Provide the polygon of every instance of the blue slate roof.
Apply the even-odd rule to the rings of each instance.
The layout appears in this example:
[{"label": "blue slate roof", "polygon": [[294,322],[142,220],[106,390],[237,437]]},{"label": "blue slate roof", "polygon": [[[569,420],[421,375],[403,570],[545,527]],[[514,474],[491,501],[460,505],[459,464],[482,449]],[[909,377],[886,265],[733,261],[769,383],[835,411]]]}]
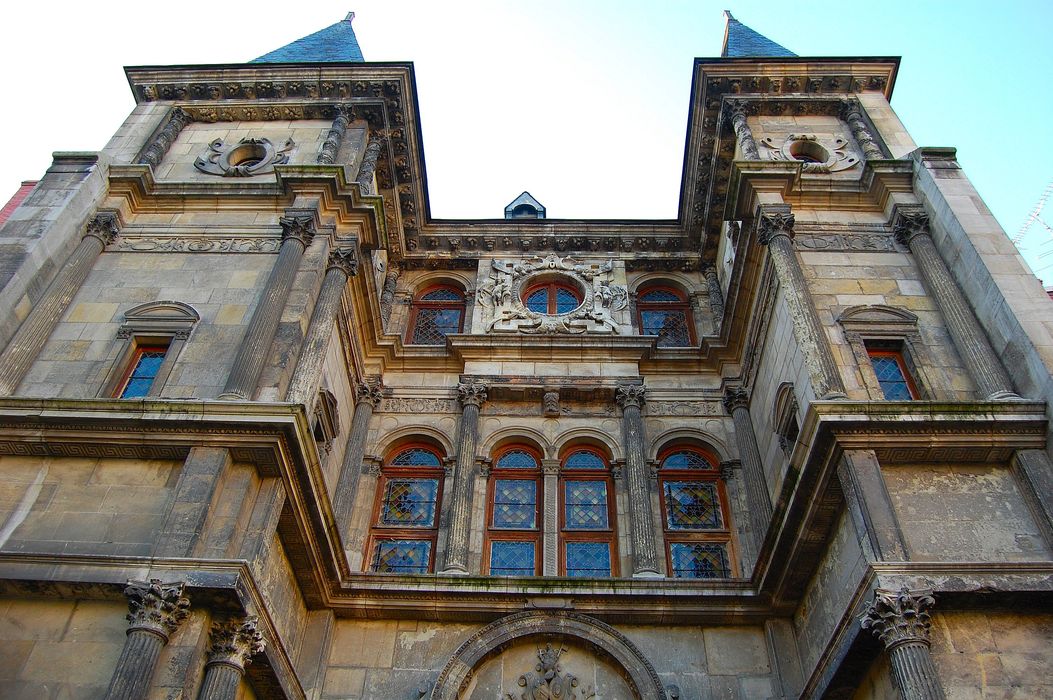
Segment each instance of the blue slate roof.
[{"label": "blue slate roof", "polygon": [[727,22],[725,37],[721,57],[794,57],[797,55],[777,43],[762,35],[735,19],[730,12],[725,10],[724,12]]},{"label": "blue slate roof", "polygon": [[250,61],[250,63],[291,63],[314,62],[364,62],[364,58],[352,26],[353,13],[349,13],[345,19]]}]

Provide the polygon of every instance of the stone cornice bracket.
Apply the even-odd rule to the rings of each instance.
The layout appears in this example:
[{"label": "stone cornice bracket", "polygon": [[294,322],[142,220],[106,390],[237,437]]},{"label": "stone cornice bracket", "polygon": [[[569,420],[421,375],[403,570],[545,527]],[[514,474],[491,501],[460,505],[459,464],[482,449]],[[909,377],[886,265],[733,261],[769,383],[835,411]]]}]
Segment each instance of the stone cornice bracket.
[{"label": "stone cornice bracket", "polygon": [[466,381],[458,384],[458,399],[463,407],[474,406],[478,408],[487,400],[488,384],[482,381]]},{"label": "stone cornice bracket", "polygon": [[294,239],[300,241],[306,249],[310,244],[317,232],[314,216],[306,214],[294,214],[296,215],[283,216],[279,218],[279,223],[282,228],[282,238],[283,242],[290,239]]},{"label": "stone cornice bracket", "polygon": [[366,403],[374,410],[379,406],[383,396],[383,386],[380,377],[375,375],[366,377],[361,381],[356,383],[354,387],[356,405]]},{"label": "stone cornice bracket", "polygon": [[897,206],[893,224],[893,231],[898,242],[906,246],[916,235],[930,235],[930,226],[929,217],[922,206]]},{"label": "stone cornice bracket", "polygon": [[749,394],[743,387],[728,387],[725,391],[722,401],[723,406],[728,414],[731,416],[736,408],[748,408],[749,402]]},{"label": "stone cornice bracket", "polygon": [[128,598],[129,613],[126,617],[130,624],[128,631],[143,630],[159,636],[167,643],[169,637],[188,616],[190,601],[183,595],[185,588],[185,582],[163,583],[159,578],[146,581],[129,580],[123,594]]},{"label": "stone cornice bracket", "polygon": [[158,166],[182,130],[194,120],[182,107],[176,107],[171,112],[166,123],[142,153],[137,161],[138,164],[145,164],[154,167]]},{"label": "stone cornice bracket", "polygon": [[792,240],[795,234],[794,232],[795,218],[788,205],[762,205],[759,209],[757,219],[757,239],[760,244],[767,246],[778,236],[785,236]]},{"label": "stone cornice bracket", "polygon": [[726,100],[722,118],[734,131],[742,152],[743,160],[760,160],[759,151],[751,129],[747,121],[747,113],[749,109],[749,103],[745,100]]},{"label": "stone cornice bracket", "polygon": [[359,264],[358,254],[354,247],[333,249],[329,255],[327,269],[337,269],[341,271],[349,277],[356,276],[358,272]]},{"label": "stone cornice bracket", "polygon": [[240,619],[234,619],[213,623],[211,630],[207,665],[228,665],[242,672],[251,661],[251,657],[262,652],[265,647],[264,639],[258,628],[258,618],[253,616]]},{"label": "stone cornice bracket", "polygon": [[868,629],[883,642],[888,651],[905,644],[918,643],[929,646],[931,622],[928,610],[936,603],[930,589],[911,590],[905,586],[898,591],[883,589],[875,589],[874,600],[859,618],[863,630]]},{"label": "stone cornice bracket", "polygon": [[840,116],[848,125],[857,143],[862,150],[865,158],[869,159],[885,159],[886,155],[870,131],[863,114],[862,106],[856,98],[845,98],[840,101]]},{"label": "stone cornice bracket", "polygon": [[645,396],[646,390],[643,384],[622,384],[617,387],[615,394],[615,401],[623,410],[628,407],[642,408],[645,402]]},{"label": "stone cornice bracket", "polygon": [[119,234],[121,226],[119,215],[114,211],[108,211],[100,210],[88,221],[85,227],[84,238],[93,237],[99,240],[104,247],[114,242]]},{"label": "stone cornice bracket", "polygon": [[321,147],[316,160],[318,164],[333,164],[335,160],[350,121],[345,107],[340,107],[337,115],[334,120],[325,140]]}]

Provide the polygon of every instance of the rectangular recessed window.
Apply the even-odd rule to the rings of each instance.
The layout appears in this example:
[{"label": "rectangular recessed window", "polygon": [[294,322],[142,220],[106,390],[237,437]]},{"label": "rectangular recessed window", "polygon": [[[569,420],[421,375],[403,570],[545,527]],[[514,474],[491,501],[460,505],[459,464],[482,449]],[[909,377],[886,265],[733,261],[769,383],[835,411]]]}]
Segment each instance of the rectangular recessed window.
[{"label": "rectangular recessed window", "polygon": [[906,364],[902,353],[894,350],[879,350],[868,348],[867,351],[873,368],[885,399],[892,401],[910,401],[918,398],[917,390]]},{"label": "rectangular recessed window", "polygon": [[430,566],[430,559],[432,543],[428,540],[380,540],[376,542],[372,566],[372,571],[386,573],[398,573],[421,574],[428,573]]},{"label": "rectangular recessed window", "polygon": [[118,393],[118,398],[136,398],[148,396],[167,353],[169,347],[162,345],[143,345],[136,348],[129,364],[126,375]]},{"label": "rectangular recessed window", "polygon": [[498,479],[495,484],[493,506],[493,527],[500,529],[535,529],[537,516],[537,484],[536,480]]},{"label": "rectangular recessed window", "polygon": [[577,541],[568,541],[565,550],[566,573],[567,577],[609,577],[611,573],[611,551],[609,542]]},{"label": "rectangular recessed window", "polygon": [[707,482],[663,481],[667,518],[668,529],[679,530],[723,529],[719,498],[714,484]]},{"label": "rectangular recessed window", "polygon": [[730,576],[727,553],[725,545],[720,544],[689,542],[669,542],[671,564],[674,577],[681,578],[697,578],[702,579],[725,578]]},{"label": "rectangular recessed window", "polygon": [[490,544],[489,571],[492,576],[532,576],[536,574],[536,567],[535,562],[536,550],[535,543],[531,541],[492,540]]}]

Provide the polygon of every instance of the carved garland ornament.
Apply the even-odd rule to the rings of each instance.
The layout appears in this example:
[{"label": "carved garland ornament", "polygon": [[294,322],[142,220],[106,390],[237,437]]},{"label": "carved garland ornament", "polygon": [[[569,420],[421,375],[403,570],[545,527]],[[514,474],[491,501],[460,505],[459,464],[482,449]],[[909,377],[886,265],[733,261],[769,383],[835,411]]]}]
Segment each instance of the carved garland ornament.
[{"label": "carved garland ornament", "polygon": [[[618,334],[628,327],[628,293],[623,285],[614,284],[613,261],[609,260],[603,263],[578,263],[569,256],[562,258],[555,254],[545,257],[538,256],[529,261],[493,260],[488,277],[478,290],[477,297],[483,309],[487,331],[532,334]],[[527,308],[522,299],[523,291],[531,284],[548,278],[562,279],[582,292],[583,302],[572,311],[560,314],[538,313]]]}]

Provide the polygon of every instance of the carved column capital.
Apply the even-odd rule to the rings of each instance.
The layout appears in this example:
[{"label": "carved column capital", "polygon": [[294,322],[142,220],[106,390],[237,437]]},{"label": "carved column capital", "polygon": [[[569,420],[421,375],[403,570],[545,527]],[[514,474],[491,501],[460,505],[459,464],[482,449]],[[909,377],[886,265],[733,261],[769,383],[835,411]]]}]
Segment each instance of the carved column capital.
[{"label": "carved column capital", "polygon": [[721,479],[726,482],[731,481],[742,467],[741,461],[736,459],[722,461],[719,465]]},{"label": "carved column capital", "polygon": [[542,471],[544,475],[559,475],[561,465],[560,460],[556,459],[542,459],[541,461]]},{"label": "carved column capital", "polygon": [[760,207],[757,218],[758,240],[762,245],[769,245],[776,237],[785,236],[792,240],[794,235],[795,218],[788,205],[768,205]]},{"label": "carved column capital", "polygon": [[283,242],[290,239],[294,239],[300,241],[305,248],[309,246],[317,232],[313,215],[299,214],[297,215],[283,216],[279,218],[279,223],[282,228],[282,238]]},{"label": "carved column capital", "polygon": [[893,230],[897,241],[907,246],[911,240],[919,235],[928,235],[930,231],[929,217],[922,207],[899,207],[893,222]]},{"label": "carved column capital", "polygon": [[905,643],[921,643],[928,647],[930,641],[929,636],[931,625],[928,609],[935,604],[931,589],[911,590],[905,586],[898,591],[883,589],[877,589],[874,594],[874,600],[860,617],[860,622],[863,629],[870,629],[884,644],[890,650]]},{"label": "carved column capital", "polygon": [[727,387],[722,402],[728,414],[732,415],[737,408],[748,408],[749,400],[749,395],[745,389],[741,387]]},{"label": "carved column capital", "polygon": [[120,228],[120,222],[117,213],[108,211],[99,211],[88,222],[85,229],[84,238],[93,237],[98,239],[104,247],[110,244],[117,238]]},{"label": "carved column capital", "polygon": [[645,402],[645,396],[646,390],[643,384],[622,384],[617,387],[615,395],[615,399],[617,403],[623,410],[630,407],[642,408]]},{"label": "carved column capital", "polygon": [[379,377],[374,376],[370,376],[361,381],[356,383],[354,388],[356,401],[356,405],[363,404],[368,404],[372,409],[376,409],[379,405],[383,397],[383,386]]},{"label": "carved column capital", "polygon": [[357,275],[359,264],[358,254],[354,248],[338,248],[331,251],[329,255],[327,269],[337,269],[341,271],[349,277]]},{"label": "carved column capital", "polygon": [[265,647],[264,639],[258,629],[258,617],[253,616],[245,618],[214,622],[211,629],[208,657],[208,664],[224,664],[242,671],[250,663],[251,657],[262,652]]},{"label": "carved column capital", "polygon": [[184,596],[185,582],[163,583],[159,578],[146,581],[129,580],[123,594],[128,598],[129,612],[126,619],[130,622],[129,631],[142,630],[152,632],[167,641],[170,635],[185,620],[189,613],[190,601]]},{"label": "carved column capital", "polygon": [[487,393],[488,385],[484,382],[476,381],[458,383],[458,398],[463,407],[474,406],[478,408],[487,400]]}]

